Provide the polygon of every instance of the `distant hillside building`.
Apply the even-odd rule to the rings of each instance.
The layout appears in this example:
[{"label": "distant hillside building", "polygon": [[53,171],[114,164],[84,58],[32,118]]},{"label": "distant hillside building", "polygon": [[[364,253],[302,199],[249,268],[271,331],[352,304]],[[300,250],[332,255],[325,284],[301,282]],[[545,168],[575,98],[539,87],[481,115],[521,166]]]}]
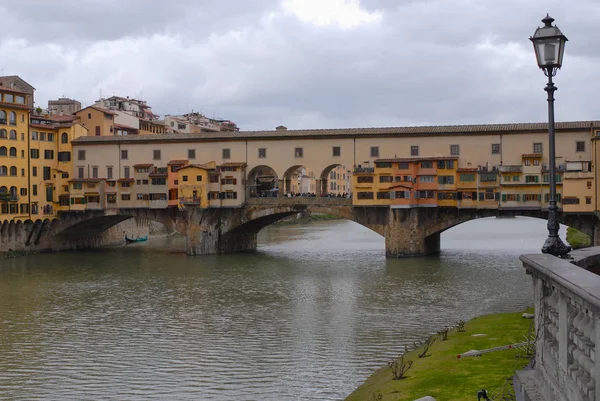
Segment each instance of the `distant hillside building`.
[{"label": "distant hillside building", "polygon": [[67,98],[60,98],[57,100],[48,100],[48,111],[50,115],[71,115],[81,110],[81,103],[73,99]]},{"label": "distant hillside building", "polygon": [[0,76],[0,85],[9,88],[18,90],[27,94],[27,106],[32,110],[34,106],[34,94],[35,88],[31,85],[18,76],[13,75],[11,76]]}]

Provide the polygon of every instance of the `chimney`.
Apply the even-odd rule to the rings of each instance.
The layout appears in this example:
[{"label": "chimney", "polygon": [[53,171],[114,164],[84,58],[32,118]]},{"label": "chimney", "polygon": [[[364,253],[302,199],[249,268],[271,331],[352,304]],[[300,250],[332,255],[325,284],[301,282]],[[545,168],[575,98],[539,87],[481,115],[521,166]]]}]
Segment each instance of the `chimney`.
[{"label": "chimney", "polygon": [[277,131],[286,131],[287,129],[288,128],[282,125],[279,126],[278,126],[274,129]]}]

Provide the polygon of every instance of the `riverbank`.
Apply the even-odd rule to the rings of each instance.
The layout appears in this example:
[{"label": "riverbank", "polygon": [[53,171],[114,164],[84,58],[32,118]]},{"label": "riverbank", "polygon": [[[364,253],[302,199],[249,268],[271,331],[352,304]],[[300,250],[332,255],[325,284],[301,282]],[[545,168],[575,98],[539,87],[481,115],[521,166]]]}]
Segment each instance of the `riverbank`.
[{"label": "riverbank", "polygon": [[511,378],[516,371],[526,366],[529,360],[525,357],[526,349],[516,348],[486,353],[478,357],[457,358],[457,355],[473,350],[482,350],[525,341],[533,321],[522,317],[523,312],[515,312],[482,316],[465,323],[464,332],[453,329],[449,331],[447,340],[442,341],[439,335],[435,335],[436,340],[422,359],[417,356],[423,352],[423,346],[404,354],[404,361],[413,361],[412,367],[408,370],[404,379],[394,380],[391,368],[387,366],[379,369],[348,397],[346,401],[372,400],[385,401],[412,401],[428,395],[433,397],[438,401],[464,401],[476,399],[478,389],[487,389],[491,398],[500,399],[503,394],[513,393]]},{"label": "riverbank", "polygon": [[273,224],[278,225],[287,225],[302,224],[319,221],[334,220],[340,220],[344,218],[330,214],[320,213],[312,213],[310,214],[305,214],[300,217],[296,217],[284,219]]}]

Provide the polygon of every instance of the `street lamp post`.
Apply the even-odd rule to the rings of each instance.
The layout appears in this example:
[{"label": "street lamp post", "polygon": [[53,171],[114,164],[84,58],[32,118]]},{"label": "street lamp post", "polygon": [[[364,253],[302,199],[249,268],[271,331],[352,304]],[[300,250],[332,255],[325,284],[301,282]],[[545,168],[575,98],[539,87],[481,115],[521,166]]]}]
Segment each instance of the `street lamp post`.
[{"label": "street lamp post", "polygon": [[558,257],[564,257],[571,251],[571,247],[563,243],[559,235],[559,224],[557,216],[556,193],[555,138],[554,109],[554,93],[557,89],[553,82],[552,78],[561,67],[564,53],[564,49],[567,39],[557,27],[552,25],[555,20],[548,15],[542,20],[544,26],[536,29],[535,33],[530,39],[533,43],[538,65],[543,71],[548,78],[548,80],[545,90],[548,96],[549,150],[550,189],[548,211],[548,236],[542,248],[542,252],[551,254]]}]

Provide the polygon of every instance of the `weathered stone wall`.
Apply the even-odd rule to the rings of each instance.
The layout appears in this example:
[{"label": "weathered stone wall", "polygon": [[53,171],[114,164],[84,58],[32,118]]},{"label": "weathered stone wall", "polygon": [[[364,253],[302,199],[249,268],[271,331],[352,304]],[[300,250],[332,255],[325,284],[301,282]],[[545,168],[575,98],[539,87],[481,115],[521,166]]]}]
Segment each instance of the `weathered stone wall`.
[{"label": "weathered stone wall", "polygon": [[436,233],[426,236],[426,231],[428,227],[424,224],[423,213],[423,209],[390,209],[388,220],[385,230],[385,236],[386,256],[393,257],[409,257],[422,256],[434,253],[440,251],[440,234]]}]

